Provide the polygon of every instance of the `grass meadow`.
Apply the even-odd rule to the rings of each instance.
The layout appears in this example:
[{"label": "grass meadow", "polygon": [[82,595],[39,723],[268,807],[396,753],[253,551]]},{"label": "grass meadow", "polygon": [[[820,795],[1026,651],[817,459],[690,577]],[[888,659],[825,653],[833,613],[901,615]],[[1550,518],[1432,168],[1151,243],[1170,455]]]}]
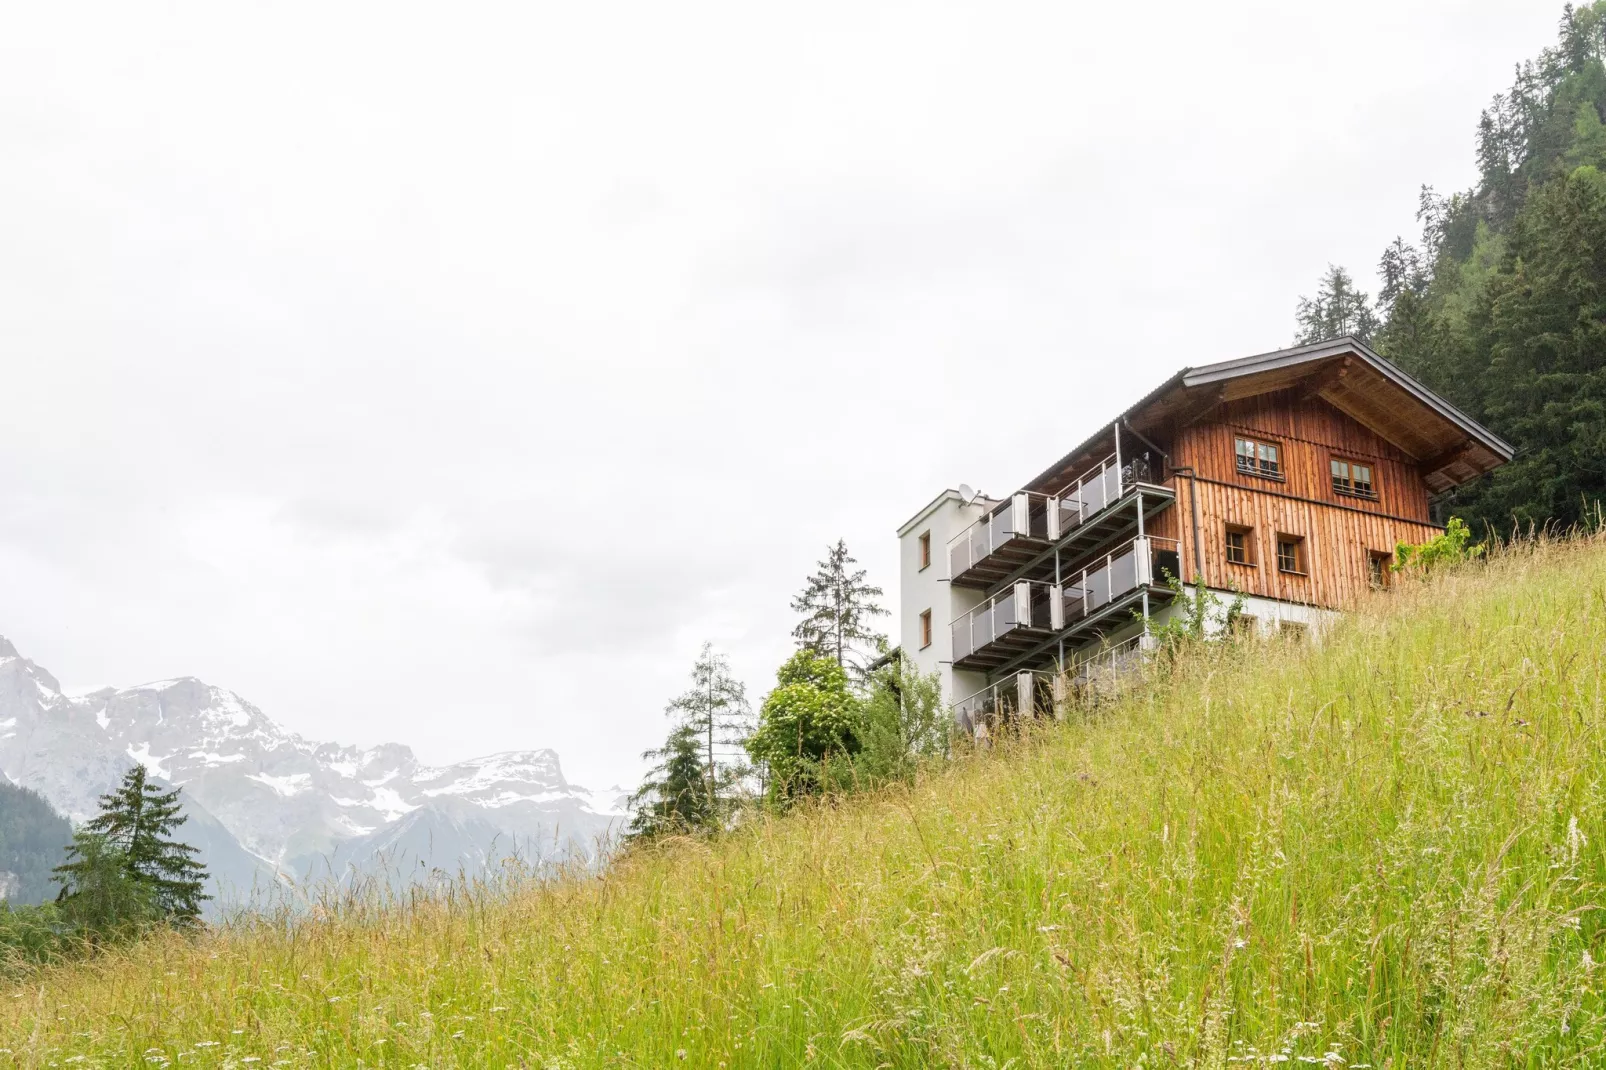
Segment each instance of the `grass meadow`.
[{"label": "grass meadow", "polygon": [[458,886],[428,902],[345,901],[298,923],[246,920],[193,937],[168,934],[79,963],[15,975],[0,988],[0,1058],[22,1066],[955,1067],[1312,1065],[1350,1067],[1606,1066],[1602,907],[1606,907],[1606,694],[1606,541],[1524,544],[1473,566],[1376,596],[1315,643],[1276,640],[1193,651],[1165,676],[1098,710],[947,764],[908,786],[758,818],[717,841],[679,841],[617,859],[602,875]]}]

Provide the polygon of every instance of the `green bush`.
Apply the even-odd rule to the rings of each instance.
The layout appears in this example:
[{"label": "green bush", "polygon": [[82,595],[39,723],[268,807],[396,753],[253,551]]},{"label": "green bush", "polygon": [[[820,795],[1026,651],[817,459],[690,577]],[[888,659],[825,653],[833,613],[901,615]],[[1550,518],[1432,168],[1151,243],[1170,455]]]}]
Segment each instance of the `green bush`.
[{"label": "green bush", "polygon": [[1398,572],[1414,571],[1420,574],[1427,574],[1440,567],[1464,562],[1482,556],[1485,548],[1481,545],[1471,545],[1471,533],[1464,521],[1457,517],[1451,517],[1443,533],[1421,544],[1399,543],[1396,548],[1394,569]]},{"label": "green bush", "polygon": [[860,702],[849,689],[846,671],[835,661],[804,649],[793,655],[777,673],[777,686],[765,700],[760,710],[758,727],[745,744],[750,757],[768,769],[770,796],[776,800],[820,789],[820,766],[830,759],[854,755],[863,748],[858,733],[861,721]]}]

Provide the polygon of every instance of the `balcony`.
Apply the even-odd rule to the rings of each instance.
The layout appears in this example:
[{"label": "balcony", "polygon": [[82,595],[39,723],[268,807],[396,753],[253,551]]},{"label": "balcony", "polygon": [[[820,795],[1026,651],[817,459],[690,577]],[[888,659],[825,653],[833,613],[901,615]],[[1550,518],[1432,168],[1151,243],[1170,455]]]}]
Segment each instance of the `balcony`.
[{"label": "balcony", "polygon": [[1000,663],[1014,653],[1033,645],[1052,633],[1052,622],[1054,618],[1053,589],[1050,585],[1022,581],[1009,587],[953,621],[950,626],[953,646],[953,663],[956,668],[972,669]]},{"label": "balcony", "polygon": [[1141,635],[1112,646],[1092,644],[1060,668],[1045,670],[1025,670],[1008,674],[950,705],[955,721],[981,738],[989,726],[1017,718],[1039,716],[1063,717],[1068,706],[1088,703],[1113,696],[1135,679],[1146,658]]},{"label": "balcony", "polygon": [[[1041,563],[1058,543],[1074,552],[1092,549],[1136,526],[1136,512],[1118,509],[1141,488],[1146,495],[1144,515],[1151,517],[1174,502],[1175,491],[1159,482],[1166,473],[1153,471],[1141,458],[1118,467],[1113,454],[1053,495],[1019,491],[948,542],[950,581],[960,587],[990,587]],[[1052,573],[1051,563],[1040,572]]]},{"label": "balcony", "polygon": [[986,671],[1020,663],[1058,639],[1084,639],[1130,621],[1127,610],[1136,606],[1145,590],[1157,599],[1169,599],[1173,593],[1163,585],[1165,574],[1179,575],[1179,554],[1175,540],[1138,536],[1055,584],[1037,581],[1017,581],[951,623],[953,667],[969,671]]},{"label": "balcony", "polygon": [[1057,673],[1048,671],[1023,671],[1007,676],[952,704],[951,710],[958,723],[981,738],[987,726],[1018,718],[1039,715],[1054,715],[1063,702],[1064,678]]},{"label": "balcony", "polygon": [[[1180,572],[1180,558],[1176,540],[1153,537],[1139,537],[1107,554],[1103,559],[1063,580],[1060,590],[1061,615],[1067,629],[1096,615],[1125,596],[1144,588],[1165,584],[1165,575],[1178,576]],[[1169,595],[1169,588],[1160,587]]]}]

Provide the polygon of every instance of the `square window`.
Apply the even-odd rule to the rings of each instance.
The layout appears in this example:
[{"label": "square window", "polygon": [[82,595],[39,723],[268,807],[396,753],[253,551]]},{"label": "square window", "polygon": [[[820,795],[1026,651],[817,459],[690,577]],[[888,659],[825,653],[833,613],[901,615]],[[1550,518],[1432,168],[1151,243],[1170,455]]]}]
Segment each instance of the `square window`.
[{"label": "square window", "polygon": [[1389,588],[1392,571],[1392,555],[1384,552],[1368,552],[1368,578],[1370,587],[1375,590],[1380,590]]},{"label": "square window", "polygon": [[1253,563],[1251,551],[1252,546],[1251,529],[1230,526],[1226,529],[1225,538],[1226,559],[1229,563],[1248,565]]},{"label": "square window", "polygon": [[1278,622],[1278,633],[1282,638],[1292,641],[1302,641],[1308,633],[1308,626],[1301,622],[1283,620]]},{"label": "square window", "polygon": [[1333,490],[1339,494],[1371,498],[1376,498],[1370,465],[1344,460],[1332,459],[1330,463]]},{"label": "square window", "polygon": [[1258,447],[1260,473],[1264,475],[1280,475],[1279,451],[1276,445],[1259,442]]},{"label": "square window", "polygon": [[1237,470],[1241,473],[1282,480],[1283,476],[1280,461],[1280,450],[1276,444],[1241,437],[1235,439],[1235,461]]},{"label": "square window", "polygon": [[931,534],[929,530],[920,535],[918,539],[919,569],[923,570],[931,565]]},{"label": "square window", "polygon": [[1303,574],[1305,570],[1303,539],[1297,536],[1277,535],[1277,559],[1279,571],[1284,573]]},{"label": "square window", "polygon": [[1236,463],[1239,471],[1251,473],[1256,473],[1255,444],[1248,439],[1238,438],[1235,443],[1236,451]]},{"label": "square window", "polygon": [[920,647],[923,649],[930,646],[932,641],[932,630],[931,613],[929,609],[921,612],[919,616],[920,630]]}]

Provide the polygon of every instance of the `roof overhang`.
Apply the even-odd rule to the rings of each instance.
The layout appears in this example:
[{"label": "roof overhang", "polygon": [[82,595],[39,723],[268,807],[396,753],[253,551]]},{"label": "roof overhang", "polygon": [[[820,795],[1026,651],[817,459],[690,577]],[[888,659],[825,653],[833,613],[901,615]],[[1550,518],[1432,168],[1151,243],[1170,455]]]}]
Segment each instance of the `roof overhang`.
[{"label": "roof overhang", "polygon": [[[1418,463],[1430,491],[1439,493],[1469,481],[1512,459],[1513,447],[1357,340],[1348,337],[1181,370],[1123,413],[1117,421],[1140,435],[1151,435],[1204,418],[1223,403],[1277,391],[1297,390],[1302,398],[1320,398],[1402,450]],[[1052,492],[1107,454],[1113,445],[1113,425],[1108,425],[1027,485],[1030,489]]]}]

